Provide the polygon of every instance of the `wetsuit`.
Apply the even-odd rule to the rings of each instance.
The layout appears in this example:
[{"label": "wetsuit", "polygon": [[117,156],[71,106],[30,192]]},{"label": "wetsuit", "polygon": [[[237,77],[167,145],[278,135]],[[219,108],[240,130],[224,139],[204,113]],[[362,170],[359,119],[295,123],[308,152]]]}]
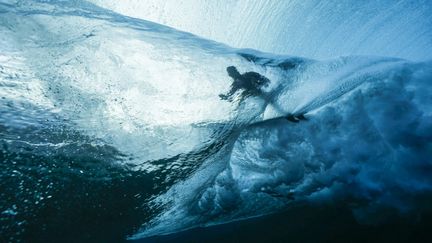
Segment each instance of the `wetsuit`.
[{"label": "wetsuit", "polygon": [[261,92],[260,88],[265,85],[271,82],[269,79],[256,72],[247,72],[241,75],[234,66],[228,66],[227,69],[228,75],[234,80],[231,86],[230,91],[226,94],[221,94],[219,95],[221,99],[226,100],[232,101],[232,97],[234,93],[238,90],[243,89],[242,96],[243,98],[255,95],[259,95]]}]

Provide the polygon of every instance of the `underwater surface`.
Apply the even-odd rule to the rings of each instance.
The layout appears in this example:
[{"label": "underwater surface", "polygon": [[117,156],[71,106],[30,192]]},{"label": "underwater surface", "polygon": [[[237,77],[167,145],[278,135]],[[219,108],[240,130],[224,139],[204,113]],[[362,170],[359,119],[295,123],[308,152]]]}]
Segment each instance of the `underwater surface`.
[{"label": "underwater surface", "polygon": [[[432,218],[432,1],[336,1],[332,2],[308,1],[191,1],[183,3],[150,1],[0,0],[0,242],[211,242],[288,241],[301,242],[340,241],[421,241],[431,239]],[[223,98],[235,81],[267,80],[258,87],[238,90],[228,99]],[[239,77],[230,73],[228,67],[236,67]]]}]

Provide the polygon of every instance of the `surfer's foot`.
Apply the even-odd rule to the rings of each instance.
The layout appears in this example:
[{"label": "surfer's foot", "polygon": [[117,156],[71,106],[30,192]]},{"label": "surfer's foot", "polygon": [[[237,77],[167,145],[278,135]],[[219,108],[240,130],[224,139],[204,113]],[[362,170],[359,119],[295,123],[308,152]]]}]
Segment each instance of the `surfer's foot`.
[{"label": "surfer's foot", "polygon": [[286,118],[287,120],[295,123],[298,123],[299,121],[300,120],[296,119],[297,118],[293,116],[295,115],[288,115]]},{"label": "surfer's foot", "polygon": [[307,118],[303,115],[305,114],[295,115],[291,114],[289,115],[285,118],[289,121],[297,123],[301,120],[307,120]]},{"label": "surfer's foot", "polygon": [[300,120],[307,120],[307,118],[303,115],[305,114],[301,114],[294,117]]}]

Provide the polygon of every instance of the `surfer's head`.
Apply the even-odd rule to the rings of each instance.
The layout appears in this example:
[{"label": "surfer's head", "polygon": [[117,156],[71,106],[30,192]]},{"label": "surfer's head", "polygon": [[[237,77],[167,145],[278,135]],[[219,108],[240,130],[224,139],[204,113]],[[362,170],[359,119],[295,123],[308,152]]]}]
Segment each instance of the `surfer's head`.
[{"label": "surfer's head", "polygon": [[228,68],[226,69],[229,76],[235,79],[239,78],[241,75],[238,71],[236,67],[232,66],[228,66],[230,67],[226,67]]}]

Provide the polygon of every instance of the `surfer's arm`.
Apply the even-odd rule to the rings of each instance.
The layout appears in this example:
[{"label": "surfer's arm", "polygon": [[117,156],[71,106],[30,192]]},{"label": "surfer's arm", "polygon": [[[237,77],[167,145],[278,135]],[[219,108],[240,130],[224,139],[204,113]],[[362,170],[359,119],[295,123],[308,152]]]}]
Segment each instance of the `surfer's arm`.
[{"label": "surfer's arm", "polygon": [[227,96],[232,96],[238,89],[238,87],[237,87],[233,85],[232,85],[230,90],[227,94]]},{"label": "surfer's arm", "polygon": [[222,99],[227,100],[227,99],[229,100],[232,95],[238,90],[238,87],[234,85],[232,85],[230,90],[229,90],[227,94],[221,94],[218,96]]}]

